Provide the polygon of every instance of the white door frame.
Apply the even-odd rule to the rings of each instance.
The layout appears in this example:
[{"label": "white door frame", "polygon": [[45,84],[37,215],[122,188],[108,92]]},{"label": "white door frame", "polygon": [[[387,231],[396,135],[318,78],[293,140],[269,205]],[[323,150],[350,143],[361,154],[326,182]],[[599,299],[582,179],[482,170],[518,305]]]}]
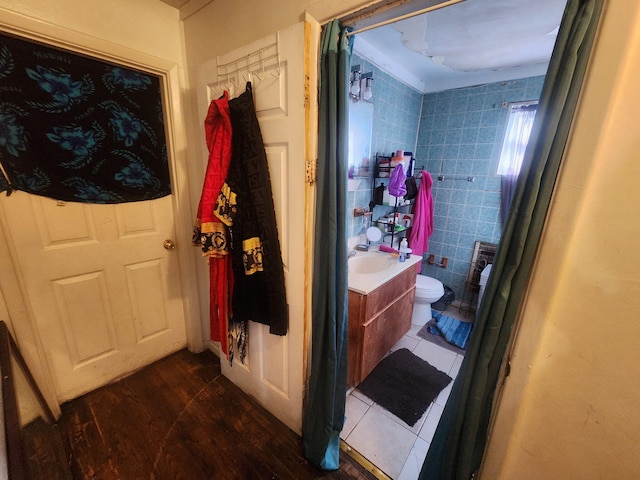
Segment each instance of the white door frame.
[{"label": "white door frame", "polygon": [[[204,349],[197,288],[195,284],[195,260],[191,243],[193,215],[190,206],[187,161],[187,139],[181,93],[182,88],[180,70],[185,68],[176,63],[56,25],[44,23],[15,13],[0,9],[0,31],[63,48],[99,59],[142,70],[160,77],[166,126],[166,138],[172,189],[172,203],[174,214],[174,227],[178,238],[176,242],[188,348],[192,351],[198,352]],[[5,319],[19,346],[42,391],[49,405],[56,416],[60,414],[59,404],[53,387],[51,370],[47,361],[42,340],[39,336],[33,314],[29,309],[24,281],[16,267],[15,246],[8,241],[4,226],[0,221],[0,266],[3,272],[0,278],[0,294],[12,319]]]},{"label": "white door frame", "polygon": [[319,111],[318,99],[318,66],[319,48],[322,27],[317,19],[308,12],[305,12],[304,26],[305,30],[305,105],[305,166],[306,170],[305,189],[305,302],[304,321],[305,328],[304,335],[303,370],[304,374],[305,396],[308,389],[308,381],[311,374],[312,316],[312,284],[313,280],[315,216],[317,188],[318,115]]}]

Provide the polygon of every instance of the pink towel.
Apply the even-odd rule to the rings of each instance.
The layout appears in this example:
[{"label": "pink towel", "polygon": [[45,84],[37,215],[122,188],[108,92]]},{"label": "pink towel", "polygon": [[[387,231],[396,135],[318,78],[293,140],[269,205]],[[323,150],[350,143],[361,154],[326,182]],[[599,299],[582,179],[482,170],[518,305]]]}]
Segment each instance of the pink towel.
[{"label": "pink towel", "polygon": [[[413,225],[410,235],[409,244],[413,254],[422,256],[422,254],[428,251],[428,241],[433,232],[433,200],[431,192],[433,181],[431,175],[426,171],[421,171],[421,181],[415,201]],[[420,263],[417,268],[420,269]]]}]

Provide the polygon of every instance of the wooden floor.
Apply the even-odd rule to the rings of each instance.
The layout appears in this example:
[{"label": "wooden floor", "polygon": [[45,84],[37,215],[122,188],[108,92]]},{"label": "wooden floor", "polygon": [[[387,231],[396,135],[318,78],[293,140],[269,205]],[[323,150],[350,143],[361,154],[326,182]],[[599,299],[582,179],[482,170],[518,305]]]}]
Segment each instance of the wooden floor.
[{"label": "wooden floor", "polygon": [[63,405],[60,427],[65,443],[70,446],[74,478],[107,480],[170,479],[372,479],[376,478],[342,452],[340,470],[333,472],[318,471],[303,457],[300,437],[293,432],[220,374],[219,359],[209,351],[195,355],[183,350],[128,377]]}]

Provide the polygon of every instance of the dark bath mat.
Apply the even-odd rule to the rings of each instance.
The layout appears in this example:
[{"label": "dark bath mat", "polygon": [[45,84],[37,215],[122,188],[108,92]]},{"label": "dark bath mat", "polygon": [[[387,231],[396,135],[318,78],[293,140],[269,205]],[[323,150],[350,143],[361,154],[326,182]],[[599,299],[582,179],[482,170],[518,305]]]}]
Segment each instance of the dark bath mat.
[{"label": "dark bath mat", "polygon": [[378,404],[401,419],[410,426],[414,425],[422,416],[430,404],[437,396],[452,380],[448,375],[438,370],[425,361],[415,355],[407,349],[399,349],[383,359],[357,388],[361,392]]}]

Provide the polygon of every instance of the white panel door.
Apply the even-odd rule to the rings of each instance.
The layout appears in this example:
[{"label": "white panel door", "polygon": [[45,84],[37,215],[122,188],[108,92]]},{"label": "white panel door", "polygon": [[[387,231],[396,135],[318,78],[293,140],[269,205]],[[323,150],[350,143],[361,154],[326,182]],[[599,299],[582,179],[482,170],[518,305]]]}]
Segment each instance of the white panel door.
[{"label": "white panel door", "polygon": [[150,201],[113,205],[97,205],[63,202],[15,191],[10,197],[3,196],[0,200],[1,217],[9,233],[17,265],[54,380],[58,399],[65,402],[186,346],[185,323],[179,279],[177,252],[163,248],[164,240],[174,239],[172,202],[170,196]]},{"label": "white panel door", "polygon": [[[222,360],[223,374],[256,399],[293,430],[300,433],[302,419],[304,318],[304,255],[305,193],[304,140],[305,136],[304,73],[304,24],[300,23],[199,66],[198,71],[198,105],[199,117],[204,120],[210,101],[220,96],[226,88],[232,98],[245,91],[246,80],[252,80],[255,103],[268,161],[285,273],[286,292],[289,309],[289,330],[285,337],[270,335],[268,326],[250,322],[248,357],[243,365],[236,359],[232,366]],[[207,158],[203,132],[203,158]],[[253,71],[249,76],[247,66]]]}]

